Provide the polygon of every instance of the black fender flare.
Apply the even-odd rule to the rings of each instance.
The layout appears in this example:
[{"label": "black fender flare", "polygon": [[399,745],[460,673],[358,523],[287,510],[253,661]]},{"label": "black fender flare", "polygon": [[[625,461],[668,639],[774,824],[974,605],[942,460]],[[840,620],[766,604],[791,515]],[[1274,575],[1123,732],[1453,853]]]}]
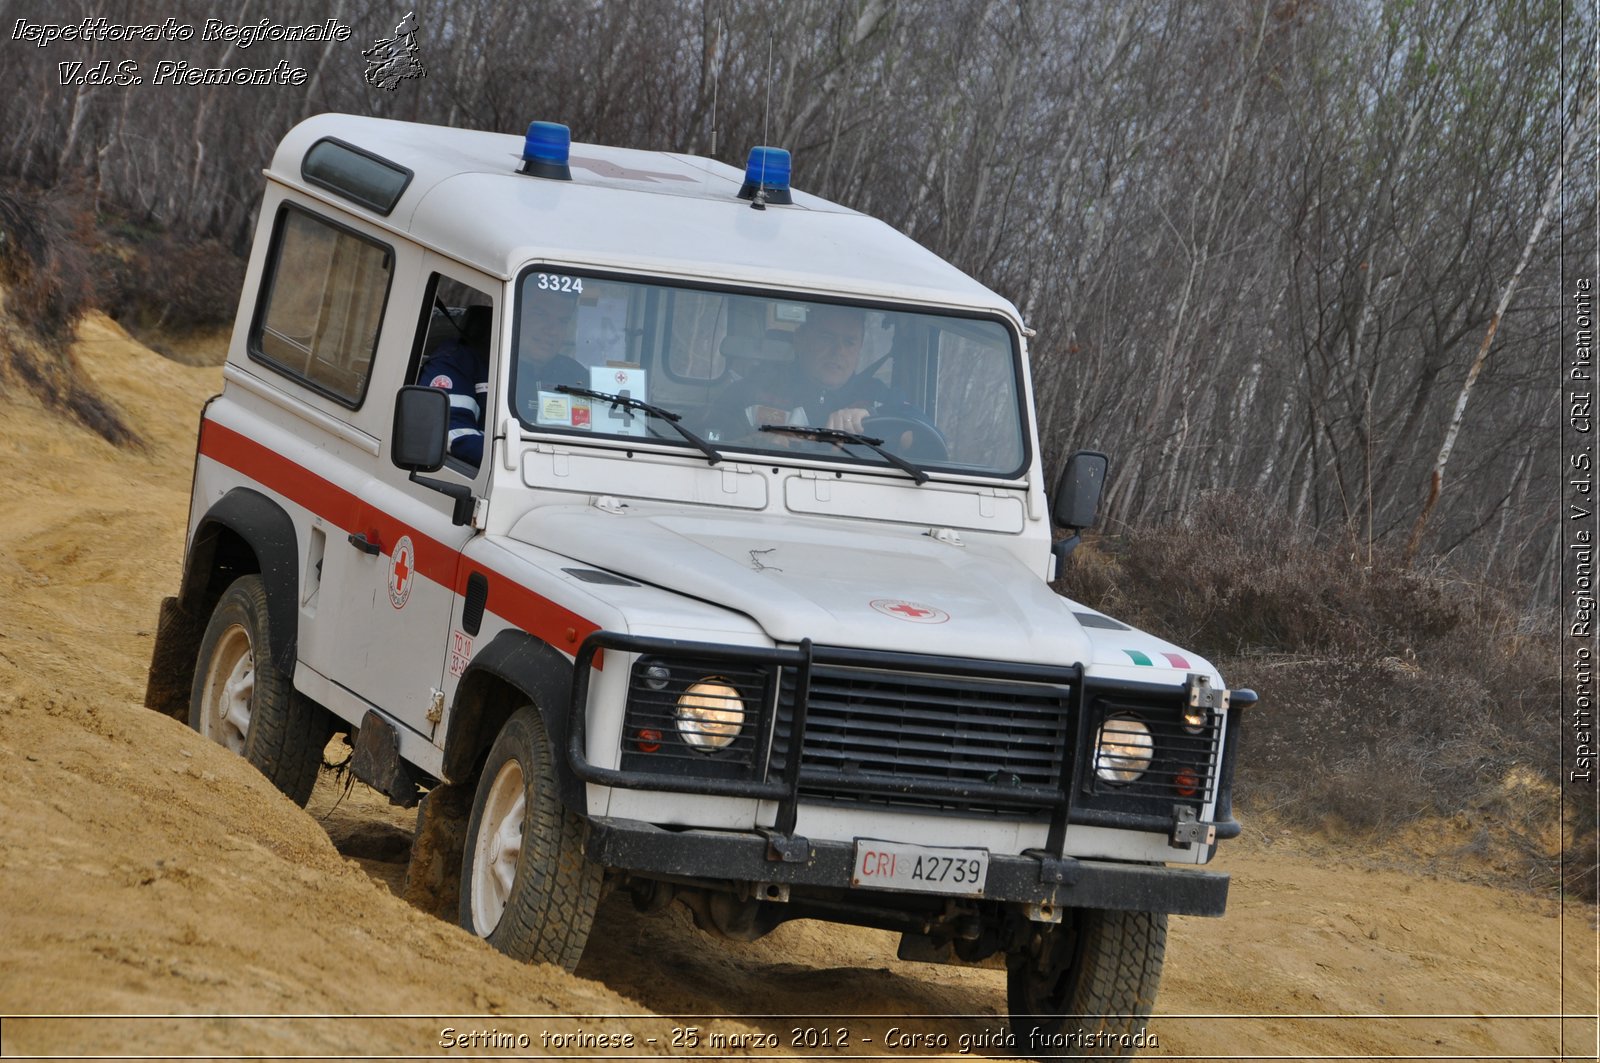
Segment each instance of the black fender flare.
[{"label": "black fender flare", "polygon": [[209,509],[199,523],[188,552],[180,598],[184,607],[194,613],[204,612],[208,591],[220,592],[230,580],[214,587],[218,569],[217,547],[222,529],[235,533],[253,552],[266,593],[269,629],[276,652],[275,664],[287,675],[292,675],[297,661],[298,541],[293,520],[277,502],[252,488],[237,487],[230,490]]},{"label": "black fender flare", "polygon": [[557,779],[559,799],[568,810],[580,815],[587,815],[583,784],[572,770],[566,752],[574,664],[566,655],[522,630],[504,630],[474,656],[456,690],[445,742],[441,775],[449,783],[467,782],[483,752],[492,744],[505,720],[486,704],[487,687],[496,679],[526,694],[540,714],[551,742],[551,756]]}]

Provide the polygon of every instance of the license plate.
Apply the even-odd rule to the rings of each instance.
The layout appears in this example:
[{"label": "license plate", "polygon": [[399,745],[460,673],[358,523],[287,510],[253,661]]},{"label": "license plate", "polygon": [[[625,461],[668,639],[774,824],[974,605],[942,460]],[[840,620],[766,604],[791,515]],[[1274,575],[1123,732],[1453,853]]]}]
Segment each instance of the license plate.
[{"label": "license plate", "polygon": [[989,855],[986,849],[930,847],[906,843],[863,839],[856,839],[852,885],[865,888],[980,896],[984,891]]}]

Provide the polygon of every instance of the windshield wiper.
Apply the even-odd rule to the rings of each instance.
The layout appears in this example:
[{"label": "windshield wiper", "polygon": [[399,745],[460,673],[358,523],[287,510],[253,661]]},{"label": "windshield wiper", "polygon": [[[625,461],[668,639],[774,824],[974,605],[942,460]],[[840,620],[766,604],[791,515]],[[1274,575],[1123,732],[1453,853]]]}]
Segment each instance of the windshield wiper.
[{"label": "windshield wiper", "polygon": [[910,462],[882,446],[884,440],[852,432],[822,427],[781,424],[760,426],[760,431],[792,435],[835,444],[867,446],[892,465],[907,473],[920,486],[929,480],[928,474]]},{"label": "windshield wiper", "polygon": [[713,465],[723,460],[723,455],[707,441],[681,423],[681,415],[663,408],[627,395],[602,392],[577,386],[557,385],[555,391],[576,396],[610,402],[613,408],[622,407],[638,411],[665,421],[707,457],[708,463]]}]

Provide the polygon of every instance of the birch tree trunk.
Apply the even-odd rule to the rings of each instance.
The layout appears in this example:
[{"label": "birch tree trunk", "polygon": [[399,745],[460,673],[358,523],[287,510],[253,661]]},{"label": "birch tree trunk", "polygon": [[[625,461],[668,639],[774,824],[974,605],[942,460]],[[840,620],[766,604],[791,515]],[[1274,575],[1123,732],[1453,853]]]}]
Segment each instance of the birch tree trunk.
[{"label": "birch tree trunk", "polygon": [[1459,393],[1430,476],[1429,491],[1410,533],[1404,554],[1407,565],[1414,562],[1426,526],[1439,500],[1446,468],[1460,432],[1472,390],[1490,354],[1494,337],[1515,293],[1517,286],[1554,207],[1577,131],[1588,123],[1579,123],[1564,145],[1561,164],[1553,174],[1518,263],[1508,280]]}]

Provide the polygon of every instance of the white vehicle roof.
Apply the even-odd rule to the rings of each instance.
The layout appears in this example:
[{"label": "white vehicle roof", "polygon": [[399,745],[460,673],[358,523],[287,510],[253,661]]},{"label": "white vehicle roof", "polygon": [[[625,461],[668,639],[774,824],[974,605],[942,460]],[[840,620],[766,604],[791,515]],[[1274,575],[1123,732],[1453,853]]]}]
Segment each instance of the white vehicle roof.
[{"label": "white vehicle roof", "polygon": [[[524,141],[520,136],[328,113],[301,122],[284,137],[267,172],[271,178],[360,215],[491,274],[509,279],[530,261],[548,261],[674,276],[1000,312],[1021,322],[1012,304],[883,222],[807,193],[793,190],[793,205],[771,205],[759,211],[737,196],[744,172],[724,163],[699,156],[572,143],[570,182],[519,175]],[[413,171],[414,175],[388,217],[310,184],[301,175],[306,150],[330,137]]]}]

